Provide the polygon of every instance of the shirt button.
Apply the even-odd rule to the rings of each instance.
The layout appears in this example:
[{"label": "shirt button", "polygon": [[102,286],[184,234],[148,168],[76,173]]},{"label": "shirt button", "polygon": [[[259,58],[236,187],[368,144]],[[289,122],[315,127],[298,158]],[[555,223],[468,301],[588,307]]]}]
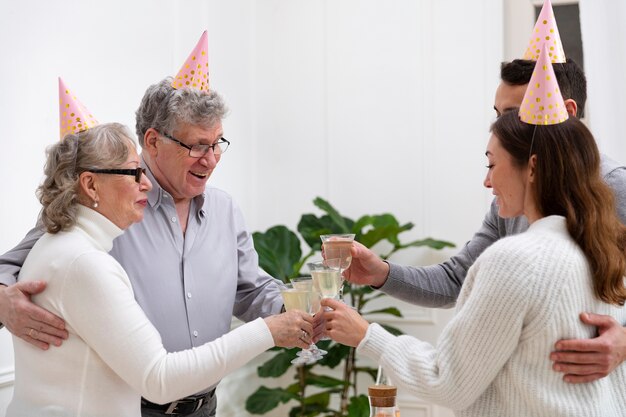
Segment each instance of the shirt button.
[{"label": "shirt button", "polygon": [[188,292],[187,295],[188,298],[191,298],[192,296],[191,292]]},{"label": "shirt button", "polygon": [[197,337],[198,335],[198,331],[194,331],[193,333],[194,337]]},{"label": "shirt button", "polygon": [[172,217],[171,220],[171,221],[175,223],[176,221],[176,217]]}]

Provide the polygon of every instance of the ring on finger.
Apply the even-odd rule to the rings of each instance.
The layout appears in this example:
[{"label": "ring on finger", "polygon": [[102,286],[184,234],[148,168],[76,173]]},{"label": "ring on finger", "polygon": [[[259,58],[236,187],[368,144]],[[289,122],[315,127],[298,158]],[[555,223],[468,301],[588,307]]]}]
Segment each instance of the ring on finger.
[{"label": "ring on finger", "polygon": [[308,337],[308,333],[304,330],[301,330],[301,337],[302,339],[306,339]]},{"label": "ring on finger", "polygon": [[28,336],[32,338],[33,338],[33,334],[32,334],[34,330],[35,329],[31,328],[28,333]]}]

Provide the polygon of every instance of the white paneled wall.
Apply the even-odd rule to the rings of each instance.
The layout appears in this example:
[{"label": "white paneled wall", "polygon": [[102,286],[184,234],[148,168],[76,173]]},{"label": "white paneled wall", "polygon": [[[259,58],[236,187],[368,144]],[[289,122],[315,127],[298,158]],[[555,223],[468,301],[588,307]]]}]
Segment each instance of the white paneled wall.
[{"label": "white paneled wall", "polygon": [[[11,0],[0,2],[0,84],[0,118],[3,128],[0,174],[2,182],[0,252],[10,249],[32,225],[39,209],[33,192],[40,181],[46,145],[57,140],[57,75],[61,76],[100,121],[119,121],[133,127],[134,112],[146,86],[176,72],[204,29],[209,31],[209,60],[211,87],[223,94],[232,112],[225,121],[225,136],[233,143],[211,181],[234,195],[244,211],[251,230],[262,230],[279,223],[294,228],[302,213],[315,211],[313,197],[323,196],[349,217],[388,212],[416,227],[405,235],[406,241],[427,236],[446,239],[462,245],[478,227],[491,197],[482,187],[484,154],[502,51],[502,1],[374,0],[199,0],[77,1],[56,2]],[[282,381],[256,380],[255,366],[263,361],[258,360],[225,380],[221,387],[220,416],[242,416],[244,399],[260,384],[276,384]],[[433,343],[451,311],[426,311],[403,305],[407,320],[401,324],[406,331]],[[10,394],[12,359],[10,339],[4,330],[0,332],[0,417]],[[412,250],[399,254],[394,260],[415,264],[439,262],[455,251]],[[399,394],[408,415],[443,416],[448,412]],[[285,408],[270,415],[286,415]]]}]

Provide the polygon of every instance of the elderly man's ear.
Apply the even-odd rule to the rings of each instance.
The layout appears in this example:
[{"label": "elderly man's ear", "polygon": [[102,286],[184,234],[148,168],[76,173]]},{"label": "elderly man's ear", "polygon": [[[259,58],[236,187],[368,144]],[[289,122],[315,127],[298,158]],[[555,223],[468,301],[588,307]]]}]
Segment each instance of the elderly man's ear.
[{"label": "elderly man's ear", "polygon": [[153,158],[158,154],[159,140],[159,135],[158,131],[153,128],[149,128],[144,135],[144,142],[143,151],[146,152]]}]

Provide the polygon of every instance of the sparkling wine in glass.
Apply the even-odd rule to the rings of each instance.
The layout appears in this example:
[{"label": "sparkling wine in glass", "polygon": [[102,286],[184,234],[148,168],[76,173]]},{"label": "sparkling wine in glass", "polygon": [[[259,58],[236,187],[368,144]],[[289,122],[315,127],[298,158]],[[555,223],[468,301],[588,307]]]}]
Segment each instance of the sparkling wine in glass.
[{"label": "sparkling wine in glass", "polygon": [[[286,311],[299,310],[311,314],[312,308],[312,302],[311,302],[314,292],[309,290],[296,288],[291,284],[287,284],[286,287],[281,290],[281,293]],[[303,349],[301,354],[296,358],[290,362],[297,365],[310,364],[318,360],[309,349]]]},{"label": "sparkling wine in glass", "polygon": [[[327,259],[322,261],[309,263],[308,264],[313,281],[314,288],[317,290],[321,298],[331,298],[335,299],[339,298],[341,286],[343,282],[340,269],[340,259]],[[319,340],[330,340],[329,336],[324,336]],[[327,311],[332,309],[330,307],[326,307]]]},{"label": "sparkling wine in glass", "polygon": [[320,236],[323,246],[326,259],[340,259],[340,266],[341,272],[345,271],[350,265],[352,258],[351,253],[352,243],[354,240],[355,234],[330,234]]},{"label": "sparkling wine in glass", "polygon": [[342,283],[340,264],[341,259],[327,259],[325,260],[308,264],[314,285],[321,295],[322,298],[337,298],[339,294]]},{"label": "sparkling wine in glass", "polygon": [[[307,276],[305,277],[297,277],[290,280],[294,289],[310,292],[309,299],[310,305],[309,303],[310,311],[307,312],[313,316],[319,311],[321,306],[320,303],[321,294],[314,284],[311,276]],[[313,359],[310,363],[314,362],[322,358],[328,352],[319,348],[313,343],[311,343],[308,350],[302,350],[297,353],[298,356],[308,356]]]}]

